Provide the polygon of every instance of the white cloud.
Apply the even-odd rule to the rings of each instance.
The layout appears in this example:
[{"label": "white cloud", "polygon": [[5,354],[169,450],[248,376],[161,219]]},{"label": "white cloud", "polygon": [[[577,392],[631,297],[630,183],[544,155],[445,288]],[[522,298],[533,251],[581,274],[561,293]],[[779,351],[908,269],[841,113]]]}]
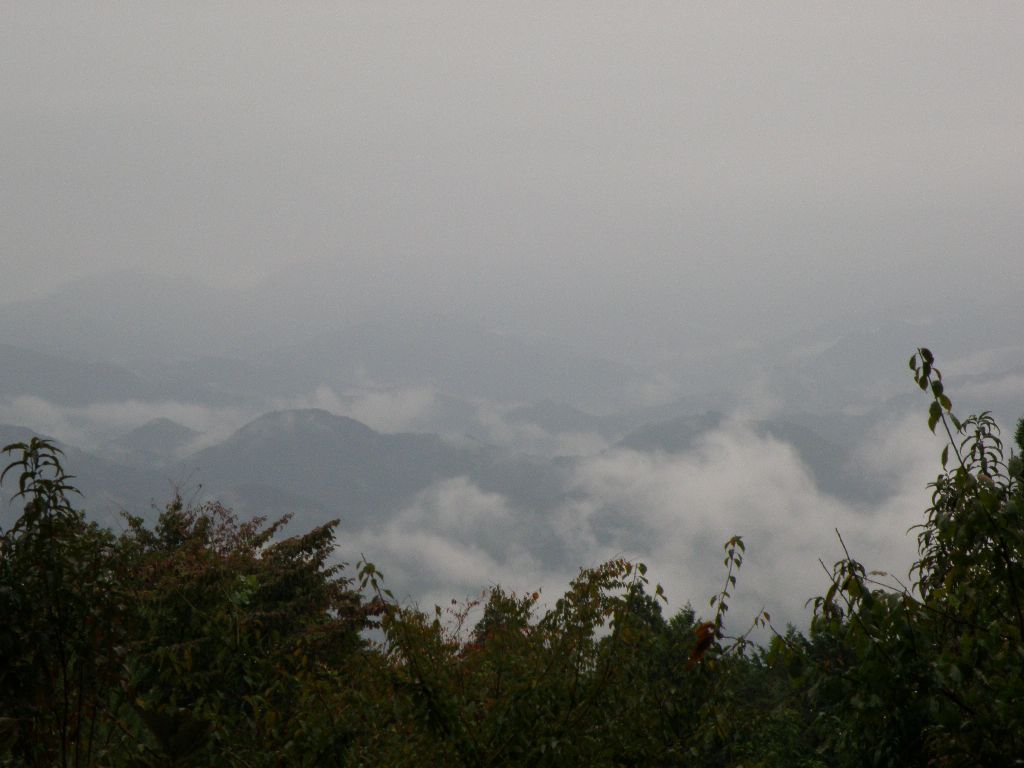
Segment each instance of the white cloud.
[{"label": "white cloud", "polygon": [[724,577],[722,543],[735,533],[743,536],[748,548],[732,618],[749,616],[763,604],[777,616],[795,620],[801,615],[806,599],[824,590],[819,556],[828,564],[842,556],[834,529],[839,529],[854,556],[874,568],[905,572],[913,560],[916,542],[905,533],[927,505],[926,474],[922,476],[917,454],[892,456],[904,469],[904,481],[885,502],[869,509],[846,503],[819,491],[794,450],[786,444],[758,436],[735,421],[706,436],[694,451],[682,455],[644,454],[620,450],[583,463],[574,480],[586,500],[562,509],[560,531],[581,539],[567,538],[566,545],[579,558],[596,544],[602,553],[620,552],[646,561],[675,601],[692,600],[697,607],[720,588]]},{"label": "white cloud", "polygon": [[362,390],[338,394],[328,385],[321,385],[308,396],[275,400],[272,405],[278,409],[318,408],[339,415],[355,419],[380,432],[389,433],[415,430],[426,424],[434,411],[436,394],[431,389],[419,387]]},{"label": "white cloud", "polygon": [[325,385],[320,385],[310,395],[294,398],[274,400],[272,404],[274,408],[279,410],[308,409],[312,408],[326,410],[341,416],[347,407],[342,399],[335,393],[333,389]]},{"label": "white cloud", "polygon": [[381,432],[396,432],[415,429],[418,423],[428,418],[435,405],[435,396],[432,390],[422,388],[403,388],[403,389],[372,391],[357,396],[350,405],[348,415]]},{"label": "white cloud", "polygon": [[[763,604],[780,623],[806,624],[805,602],[828,587],[818,557],[828,565],[844,555],[835,532],[838,528],[852,555],[870,567],[904,575],[915,557],[915,538],[906,531],[919,520],[928,503],[927,483],[935,471],[936,442],[917,422],[896,424],[887,434],[873,434],[861,452],[867,467],[890,476],[892,492],[883,502],[870,506],[845,502],[821,492],[791,445],[757,435],[737,420],[732,420],[704,437],[691,453],[672,455],[617,450],[580,461],[568,485],[569,499],[544,520],[517,509],[500,495],[483,492],[463,477],[441,482],[420,494],[414,503],[384,527],[347,537],[339,549],[347,560],[360,551],[383,568],[397,593],[429,605],[472,596],[493,583],[520,592],[543,586],[548,597],[560,595],[578,567],[590,567],[619,556],[648,563],[652,579],[664,585],[674,610],[689,601],[700,611],[707,610],[707,599],[721,588],[725,576],[722,545],[733,533],[743,535],[748,550],[728,616],[735,627],[749,621]],[[553,544],[562,554],[555,559],[549,555]]]},{"label": "white cloud", "polygon": [[476,414],[477,422],[484,431],[485,438],[488,442],[513,450],[537,456],[580,456],[596,454],[608,447],[608,439],[594,432],[552,432],[535,423],[507,419],[507,408],[486,401],[478,406]]},{"label": "white cloud", "polygon": [[462,599],[474,596],[489,586],[500,584],[511,589],[536,589],[553,580],[536,556],[530,552],[529,533],[523,530],[521,513],[511,507],[502,495],[484,492],[464,478],[452,478],[438,483],[420,493],[411,505],[381,528],[361,531],[347,537],[339,544],[339,554],[349,561],[362,554],[382,568],[395,594],[425,604],[448,604],[451,598]]}]

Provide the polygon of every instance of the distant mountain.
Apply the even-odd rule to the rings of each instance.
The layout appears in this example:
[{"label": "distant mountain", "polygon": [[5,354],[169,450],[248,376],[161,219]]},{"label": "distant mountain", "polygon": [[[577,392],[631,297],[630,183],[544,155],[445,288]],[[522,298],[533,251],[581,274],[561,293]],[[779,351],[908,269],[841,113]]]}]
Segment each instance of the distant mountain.
[{"label": "distant mountain", "polygon": [[921,340],[925,330],[919,326],[904,322],[895,322],[872,330],[853,329],[821,346],[811,346],[774,359],[764,371],[772,393],[781,398],[786,409],[820,412],[841,411],[846,408],[867,409],[907,390],[913,383],[907,371],[907,360]]},{"label": "distant mountain", "polygon": [[[172,391],[174,399],[221,403],[224,397],[277,397],[306,394],[324,384],[345,390],[349,385],[426,386],[460,397],[522,402],[550,398],[584,402],[600,399],[641,378],[634,368],[580,353],[568,345],[495,331],[470,320],[434,314],[392,316],[365,323],[302,299],[307,291],[282,292],[271,283],[255,291],[218,289],[189,279],[130,272],[111,272],[73,281],[42,297],[0,304],[0,342],[62,356],[111,360],[150,373],[162,392]],[[76,403],[86,400],[86,390],[75,387]],[[279,315],[302,317],[294,325]]]},{"label": "distant mountain", "polygon": [[199,437],[200,433],[166,418],[157,418],[109,442],[101,449],[101,453],[112,460],[128,465],[146,467],[158,467],[169,464],[181,458],[185,451],[194,440]]},{"label": "distant mountain", "polygon": [[488,459],[486,451],[453,444],[433,434],[379,434],[358,421],[316,409],[271,412],[244,426],[225,441],[188,457],[178,465],[181,471],[195,472],[206,493],[215,497],[239,492],[241,488],[268,487],[306,499],[353,525],[362,525],[395,511],[416,493],[439,479],[473,474]]},{"label": "distant mountain", "polygon": [[[360,422],[319,409],[271,412],[251,422],[222,442],[156,469],[139,466],[144,460],[157,462],[195,434],[170,420],[156,420],[112,442],[110,455],[99,456],[59,443],[66,454],[66,465],[84,495],[83,506],[95,519],[118,528],[121,509],[149,518],[178,492],[188,501],[217,500],[245,516],[295,514],[295,524],[303,529],[338,517],[349,530],[380,524],[410,503],[415,495],[441,480],[464,477],[485,492],[500,493],[513,504],[533,514],[541,514],[561,501],[568,463],[517,455],[467,439],[453,440],[430,434],[380,434]],[[21,427],[0,426],[0,440],[4,444],[28,440],[35,432]],[[0,518],[0,524],[9,523],[17,507],[8,508]],[[133,449],[141,455],[132,458],[127,455]]]},{"label": "distant mountain", "polygon": [[233,370],[243,364],[225,359],[206,364],[210,371],[209,377],[191,376],[192,364],[188,361],[162,362],[158,364],[125,366],[100,358],[84,358],[74,354],[53,354],[35,349],[0,343],[0,399],[12,399],[19,396],[32,396],[56,405],[76,407],[97,403],[113,403],[131,400],[143,402],[169,401],[199,403],[214,406],[237,406],[258,407],[263,397],[245,397],[255,387],[240,385],[254,376],[251,367],[237,375],[238,388],[219,382],[226,377],[224,372]]},{"label": "distant mountain", "polygon": [[59,356],[8,344],[0,344],[0,396],[10,397],[29,395],[62,405],[82,405],[90,403],[132,399],[147,400],[166,396],[167,392],[123,367],[106,362],[85,360],[74,357]]},{"label": "distant mountain", "polygon": [[[781,398],[788,409],[827,413],[854,409],[861,411],[880,406],[888,399],[908,392],[914,387],[906,363],[918,346],[927,346],[935,353],[937,365],[949,378],[949,383],[962,376],[990,382],[1020,367],[1024,360],[1024,349],[1016,330],[1024,320],[1024,309],[1018,303],[994,313],[985,302],[959,306],[957,311],[926,321],[893,320],[844,328],[838,333],[809,336],[780,347],[789,351],[777,353],[764,369],[772,393]],[[978,403],[985,408],[997,407],[993,402]],[[1000,395],[997,390],[985,394]]]},{"label": "distant mountain", "polygon": [[70,282],[42,297],[0,304],[0,342],[38,348],[55,354],[107,359],[123,362],[134,357],[156,357],[171,358],[204,354],[224,354],[238,350],[258,325],[261,310],[248,304],[243,293],[216,289],[191,279],[125,271],[96,274]]}]

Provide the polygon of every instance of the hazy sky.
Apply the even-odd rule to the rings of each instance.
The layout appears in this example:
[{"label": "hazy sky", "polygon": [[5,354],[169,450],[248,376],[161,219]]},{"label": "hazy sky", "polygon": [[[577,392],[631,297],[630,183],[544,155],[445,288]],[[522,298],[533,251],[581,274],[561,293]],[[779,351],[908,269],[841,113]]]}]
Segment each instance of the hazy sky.
[{"label": "hazy sky", "polygon": [[0,302],[40,293],[63,280],[115,268],[187,275],[223,286],[249,287],[266,280],[365,309],[392,306],[458,308],[537,333],[557,325],[569,334],[658,325],[666,335],[692,327],[761,328],[880,311],[907,296],[913,312],[928,311],[930,292],[949,297],[959,290],[1019,290],[1024,284],[1021,248],[1024,214],[1024,7],[1021,3],[921,3],[449,2],[246,3],[6,3],[0,28]]}]

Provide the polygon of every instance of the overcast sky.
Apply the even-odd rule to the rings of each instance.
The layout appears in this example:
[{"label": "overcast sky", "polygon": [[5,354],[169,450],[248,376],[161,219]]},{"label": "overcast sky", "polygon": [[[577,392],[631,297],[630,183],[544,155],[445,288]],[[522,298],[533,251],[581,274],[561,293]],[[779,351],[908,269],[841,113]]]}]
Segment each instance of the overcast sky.
[{"label": "overcast sky", "polygon": [[0,31],[0,302],[38,294],[68,279],[113,269],[155,271],[243,289],[267,280],[366,309],[393,306],[456,308],[529,332],[606,333],[614,347],[616,327],[658,327],[668,335],[701,325],[751,333],[836,317],[888,312],[902,300],[912,316],[965,288],[1012,292],[1024,287],[1021,247],[1024,211],[1024,3],[919,3],[461,2],[246,3],[5,3]]}]

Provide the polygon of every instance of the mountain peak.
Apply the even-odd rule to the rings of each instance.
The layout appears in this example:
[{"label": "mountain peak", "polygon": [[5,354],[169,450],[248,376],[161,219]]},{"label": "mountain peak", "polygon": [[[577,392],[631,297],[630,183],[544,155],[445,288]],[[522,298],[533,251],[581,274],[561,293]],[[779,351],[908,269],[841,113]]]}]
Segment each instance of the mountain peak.
[{"label": "mountain peak", "polygon": [[309,408],[305,409],[290,409],[273,411],[259,417],[242,427],[236,434],[241,435],[255,436],[265,432],[276,434],[315,431],[327,431],[367,437],[378,434],[366,425],[352,418],[335,414],[323,409]]}]

